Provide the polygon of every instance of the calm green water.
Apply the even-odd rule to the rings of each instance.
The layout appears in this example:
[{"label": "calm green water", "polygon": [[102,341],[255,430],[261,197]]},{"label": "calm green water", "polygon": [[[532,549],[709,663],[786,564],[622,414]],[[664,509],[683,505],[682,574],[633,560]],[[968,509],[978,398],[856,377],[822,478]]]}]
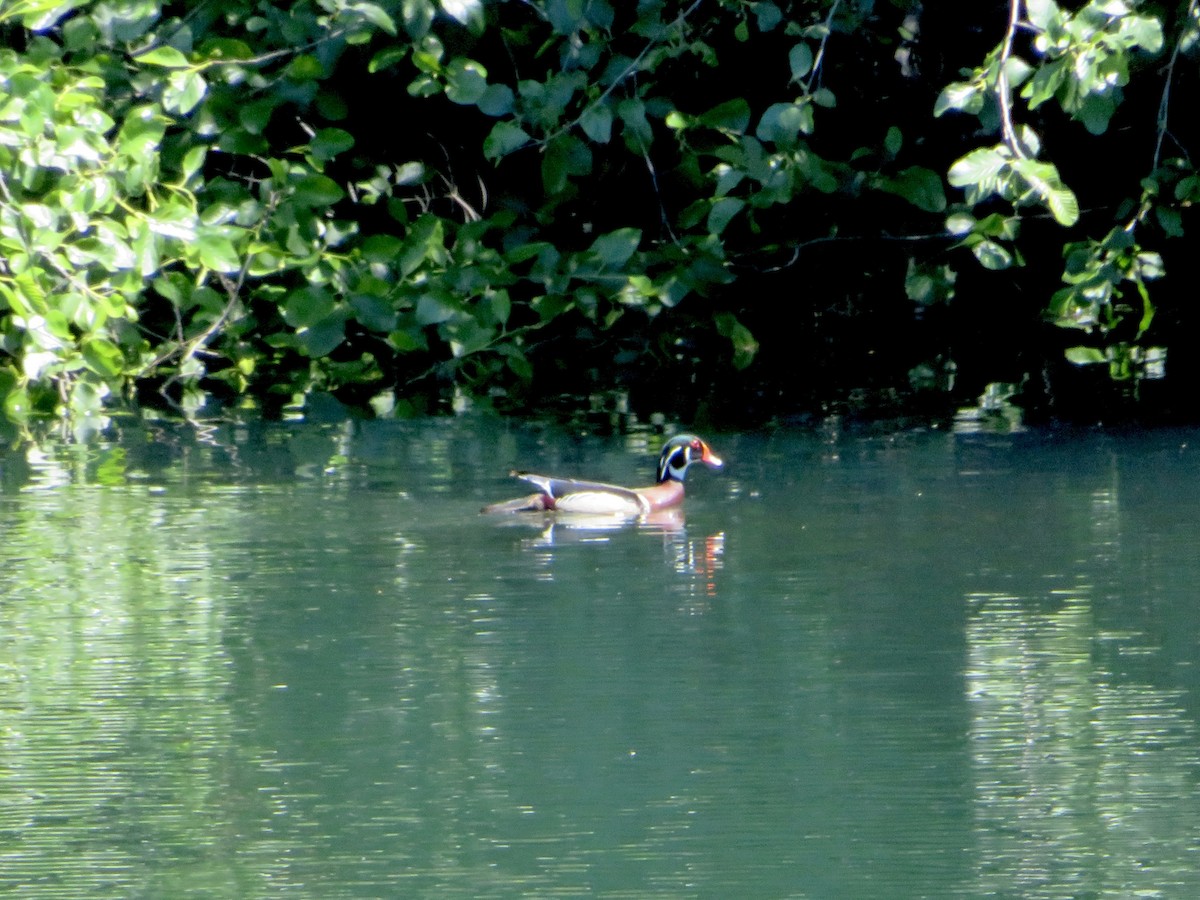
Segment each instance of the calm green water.
[{"label": "calm green water", "polygon": [[1129,436],[1081,434],[839,436],[801,432],[710,437],[727,471],[694,471],[681,526],[594,530],[499,522],[476,515],[481,504],[519,493],[503,474],[514,465],[642,483],[654,468],[644,438],[576,439],[550,431],[465,421],[418,423],[133,428],[107,442],[7,452],[0,470],[0,893],[29,898],[578,896],[675,897],[1200,896],[1200,432]]}]

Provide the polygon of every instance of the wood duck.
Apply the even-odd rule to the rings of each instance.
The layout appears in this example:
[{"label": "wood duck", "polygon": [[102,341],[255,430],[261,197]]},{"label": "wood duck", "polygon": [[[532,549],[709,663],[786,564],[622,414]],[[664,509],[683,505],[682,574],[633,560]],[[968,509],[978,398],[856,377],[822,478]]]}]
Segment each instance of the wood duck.
[{"label": "wood duck", "polygon": [[659,459],[656,485],[642,488],[628,488],[602,483],[546,476],[526,472],[512,471],[513,476],[533,484],[539,489],[537,493],[484,507],[483,514],[552,511],[591,515],[642,516],[677,506],[684,498],[684,481],[689,464],[698,461],[714,469],[722,468],[724,462],[714,454],[706,442],[693,435],[676,435],[665,443]]}]

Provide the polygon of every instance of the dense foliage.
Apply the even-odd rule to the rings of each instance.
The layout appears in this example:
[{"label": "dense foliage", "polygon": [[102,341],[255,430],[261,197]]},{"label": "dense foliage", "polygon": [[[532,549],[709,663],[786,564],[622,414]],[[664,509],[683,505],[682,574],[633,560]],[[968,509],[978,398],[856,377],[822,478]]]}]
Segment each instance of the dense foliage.
[{"label": "dense foliage", "polygon": [[[510,408],[623,385],[659,405],[723,396],[736,408],[776,412],[862,395],[944,398],[959,383],[976,395],[988,381],[1025,381],[1029,398],[1061,402],[1076,372],[1101,373],[1131,398],[1193,339],[1185,287],[1161,288],[1167,269],[1186,270],[1185,226],[1200,183],[1189,153],[1200,22],[1197,2],[1020,0],[951,5],[913,0],[698,0],[685,4],[599,0],[211,0],[173,5],[146,0],[0,0],[0,390],[8,418],[19,422],[40,411],[88,417],[115,400],[154,392],[187,409],[214,395],[284,405],[324,390],[388,415],[486,399]],[[1075,337],[1057,342],[1047,320]]]}]

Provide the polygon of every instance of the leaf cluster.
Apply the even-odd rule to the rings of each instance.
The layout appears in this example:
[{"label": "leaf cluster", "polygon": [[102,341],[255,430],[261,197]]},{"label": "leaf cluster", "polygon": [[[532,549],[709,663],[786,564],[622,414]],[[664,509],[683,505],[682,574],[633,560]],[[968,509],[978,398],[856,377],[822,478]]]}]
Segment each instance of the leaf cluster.
[{"label": "leaf cluster", "polygon": [[[0,8],[0,392],[8,418],[20,422],[40,413],[88,417],[150,388],[189,411],[215,395],[283,406],[324,390],[390,415],[471,398],[518,408],[583,359],[611,382],[631,359],[651,378],[667,367],[750,373],[772,345],[789,364],[779,300],[748,298],[740,286],[776,273],[796,283],[810,248],[843,242],[905,240],[913,252],[864,256],[891,284],[889,300],[923,310],[960,301],[959,256],[999,273],[1026,263],[1025,224],[1043,214],[1066,231],[1064,286],[1046,300],[1049,320],[1131,348],[1152,336],[1154,305],[1147,285],[1165,272],[1163,257],[1140,236],[1180,238],[1198,180],[1185,151],[1174,155],[1164,92],[1154,158],[1126,216],[1097,241],[1075,232],[1089,223],[1066,162],[1051,154],[1050,124],[1076,121],[1089,136],[1105,136],[1135,78],[1167,57],[1168,87],[1177,61],[1195,53],[1198,17],[1194,0],[1172,16],[1129,0],[1092,0],[1074,11],[1049,0],[1002,0],[1009,22],[981,63],[948,80],[921,74],[923,6],[908,0],[727,0],[623,5],[607,0],[308,0],[167,5],[151,0],[21,0]],[[898,72],[918,117],[888,111]],[[1137,328],[1123,332],[1132,308],[1122,292],[1132,285],[1140,302]],[[1121,356],[1102,347],[1068,354],[1075,363]],[[960,122],[953,140],[935,139],[934,121]]]}]

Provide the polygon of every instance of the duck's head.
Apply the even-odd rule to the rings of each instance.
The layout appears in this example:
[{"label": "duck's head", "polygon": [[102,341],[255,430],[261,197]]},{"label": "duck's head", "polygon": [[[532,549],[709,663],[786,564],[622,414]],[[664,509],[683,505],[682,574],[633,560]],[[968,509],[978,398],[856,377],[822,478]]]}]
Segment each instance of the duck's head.
[{"label": "duck's head", "polygon": [[711,468],[717,469],[723,467],[723,461],[715,455],[705,441],[693,435],[682,434],[671,437],[664,446],[659,460],[657,480],[661,483],[671,480],[683,482],[689,465],[694,462],[701,462]]}]

